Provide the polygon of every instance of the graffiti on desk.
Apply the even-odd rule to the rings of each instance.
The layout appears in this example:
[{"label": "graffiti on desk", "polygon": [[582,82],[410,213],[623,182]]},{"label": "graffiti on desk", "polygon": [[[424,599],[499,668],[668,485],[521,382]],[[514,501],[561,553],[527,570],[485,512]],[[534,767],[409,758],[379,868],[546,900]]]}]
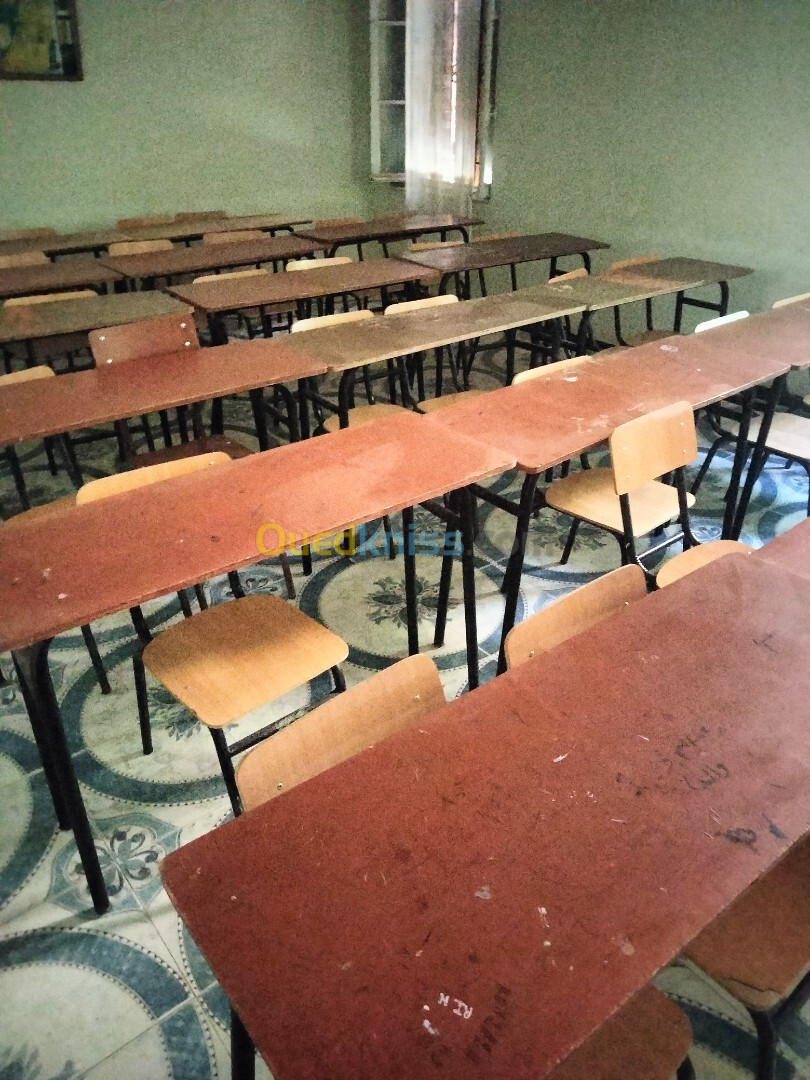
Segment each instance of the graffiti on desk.
[{"label": "graffiti on desk", "polygon": [[656,752],[657,777],[652,782],[637,778],[621,771],[616,774],[617,783],[627,788],[637,797],[651,790],[667,793],[678,793],[684,786],[693,791],[700,792],[728,779],[731,774],[729,767],[722,761],[713,760],[705,761],[709,749],[704,744],[714,736],[723,736],[723,728],[712,729],[703,724],[678,739],[669,753]]},{"label": "graffiti on desk", "polygon": [[485,1061],[497,1045],[508,1022],[511,1003],[511,989],[500,983],[496,983],[492,1009],[481,1023],[472,1041],[465,1051],[465,1057],[474,1064],[478,1065]]}]

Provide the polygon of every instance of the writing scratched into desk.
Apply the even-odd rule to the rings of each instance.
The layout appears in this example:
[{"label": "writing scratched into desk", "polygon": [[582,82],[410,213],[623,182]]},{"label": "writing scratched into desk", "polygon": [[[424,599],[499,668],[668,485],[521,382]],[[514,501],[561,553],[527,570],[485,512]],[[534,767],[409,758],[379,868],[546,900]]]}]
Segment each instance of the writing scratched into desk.
[{"label": "writing scratched into desk", "polygon": [[616,782],[629,789],[638,798],[650,789],[671,795],[682,792],[684,787],[698,793],[730,778],[731,772],[726,764],[712,755],[712,744],[723,737],[725,731],[721,725],[714,729],[703,724],[677,740],[669,752],[656,753],[655,758],[658,774],[652,782],[647,782],[621,771],[616,774]]}]

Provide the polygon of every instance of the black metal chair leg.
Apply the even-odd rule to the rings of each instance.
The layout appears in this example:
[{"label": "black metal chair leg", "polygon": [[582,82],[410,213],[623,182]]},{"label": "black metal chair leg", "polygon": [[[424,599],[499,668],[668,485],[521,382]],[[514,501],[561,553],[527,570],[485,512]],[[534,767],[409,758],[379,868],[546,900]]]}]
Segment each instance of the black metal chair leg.
[{"label": "black metal chair leg", "polygon": [[93,634],[90,626],[85,624],[81,626],[81,630],[84,641],[86,647],[101,690],[101,694],[110,694],[111,690],[103,663]]},{"label": "black metal chair leg", "polygon": [[419,651],[418,608],[416,585],[415,550],[413,528],[413,507],[407,507],[402,509],[402,519],[404,539],[403,548],[407,622],[408,648],[409,655],[414,655]]},{"label": "black metal chair leg", "polygon": [[149,423],[148,416],[142,414],[141,419],[141,426],[147,445],[147,449],[151,452],[155,450],[155,445],[151,427]]},{"label": "black metal chair leg", "polygon": [[340,693],[345,692],[346,688],[345,678],[341,668],[339,665],[334,665],[330,670],[333,680],[335,693]]},{"label": "black metal chair leg", "polygon": [[242,809],[241,802],[237,786],[232,760],[224,734],[220,729],[210,729],[223,777],[233,812],[235,817],[240,816]]},{"label": "black metal chair leg", "polygon": [[676,1080],[696,1080],[696,1074],[690,1058],[687,1056],[679,1067],[676,1074]]},{"label": "black metal chair leg", "polygon": [[385,533],[389,559],[394,560],[397,555],[397,547],[389,516],[384,514],[382,521]]},{"label": "black metal chair leg", "polygon": [[375,404],[375,400],[373,392],[369,367],[367,366],[362,368],[362,375],[366,397],[368,404]]},{"label": "black metal chair leg", "polygon": [[565,565],[568,561],[581,523],[581,519],[575,518],[569,532],[560,561],[560,565]]},{"label": "black metal chair leg", "polygon": [[46,437],[43,441],[50,474],[55,477],[58,473],[58,467],[55,459],[53,441],[51,437]]},{"label": "black metal chair leg", "polygon": [[186,618],[190,618],[193,614],[189,598],[187,592],[184,590],[179,590],[177,594],[183,616]]},{"label": "black metal chair leg", "polygon": [[70,436],[67,434],[58,437],[56,442],[60,449],[65,463],[66,470],[71,481],[77,490],[83,485],[83,478],[78,463]]},{"label": "black metal chair leg", "polygon": [[208,601],[204,590],[204,586],[200,584],[194,586],[194,590],[200,610],[202,611],[208,609]]},{"label": "black metal chair leg", "polygon": [[139,644],[132,656],[134,679],[143,755],[148,755],[153,752],[153,748],[146,681],[146,677],[142,654],[144,646]]},{"label": "black metal chair leg", "polygon": [[433,644],[437,648],[443,646],[445,637],[447,615],[448,611],[450,590],[452,578],[453,561],[458,540],[458,531],[452,527],[448,527],[445,533],[443,552],[440,576]]},{"label": "black metal chair leg", "polygon": [[12,475],[19,500],[23,510],[30,510],[30,504],[22,470],[16,452],[12,446],[6,448],[5,455]]},{"label": "black metal chair leg", "polygon": [[230,1016],[231,1074],[231,1080],[255,1080],[255,1049],[251,1039],[236,1012],[231,1005]]},{"label": "black metal chair leg", "polygon": [[475,597],[474,535],[475,527],[475,501],[472,493],[468,488],[458,492],[462,542],[462,567],[463,597],[465,620],[465,634],[469,690],[477,689],[479,683],[479,674],[477,624],[477,615]]},{"label": "black metal chair leg", "polygon": [[279,557],[286,588],[288,599],[292,600],[296,598],[296,592],[289,560],[286,552],[282,552]]},{"label": "black metal chair leg", "polygon": [[758,1059],[756,1075],[756,1080],[775,1080],[777,1037],[771,1017],[768,1013],[749,1009],[749,1013],[757,1030],[758,1040]]},{"label": "black metal chair leg", "polygon": [[690,489],[691,494],[696,495],[708,471],[714,457],[723,443],[730,440],[723,436],[719,436],[712,444],[706,456]]},{"label": "black metal chair leg", "polygon": [[236,571],[232,571],[228,573],[228,580],[233,594],[235,598],[245,598],[245,593],[241,581]]}]

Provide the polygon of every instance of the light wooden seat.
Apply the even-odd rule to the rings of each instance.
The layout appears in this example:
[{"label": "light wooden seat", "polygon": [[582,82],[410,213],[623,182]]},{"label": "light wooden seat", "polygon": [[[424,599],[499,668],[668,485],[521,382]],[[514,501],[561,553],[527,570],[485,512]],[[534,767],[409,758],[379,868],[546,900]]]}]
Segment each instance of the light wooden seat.
[{"label": "light wooden seat", "polygon": [[518,232],[511,231],[499,233],[491,234],[486,234],[474,237],[470,239],[470,243],[485,243],[518,238],[521,234]]},{"label": "light wooden seat", "polygon": [[291,332],[296,333],[311,329],[321,328],[353,322],[365,321],[374,318],[374,313],[367,309],[360,309],[346,312],[308,318],[297,320],[291,328]]},{"label": "light wooden seat", "polygon": [[245,755],[236,770],[236,780],[245,810],[249,810],[288,791],[300,783],[331,768],[412,724],[427,713],[445,705],[445,696],[435,663],[425,655],[413,655],[394,664],[308,713]]},{"label": "light wooden seat", "polygon": [[223,272],[219,274],[207,274],[198,276],[192,279],[194,284],[210,281],[219,281],[231,279],[253,277],[267,275],[273,272],[271,271],[259,268],[251,268],[242,270]]},{"label": "light wooden seat", "polygon": [[462,245],[466,242],[462,239],[453,239],[455,240],[414,242],[409,247],[409,252],[422,252],[442,249]]},{"label": "light wooden seat", "polygon": [[740,310],[725,315],[704,321],[695,326],[694,333],[699,333],[719,327],[749,317],[749,312],[745,310]]},{"label": "light wooden seat", "polygon": [[326,266],[343,265],[352,263],[354,261],[348,256],[334,256],[329,258],[297,259],[290,260],[286,263],[285,270],[290,272],[303,271],[322,268]]},{"label": "light wooden seat", "polygon": [[25,525],[33,521],[41,521],[51,519],[57,519],[76,506],[76,494],[71,494],[47,503],[35,506],[11,517],[2,523],[2,528],[5,530]]},{"label": "light wooden seat", "polygon": [[555,361],[550,364],[530,368],[515,374],[512,380],[512,385],[517,385],[547,375],[552,372],[561,373],[571,370],[573,372],[578,367],[589,362],[590,356],[577,356]]},{"label": "light wooden seat", "polygon": [[627,268],[646,264],[656,262],[660,260],[660,256],[656,255],[647,255],[643,256],[634,256],[615,261],[608,267],[606,273],[609,274]]},{"label": "light wooden seat", "polygon": [[16,229],[0,231],[0,242],[23,241],[28,240],[45,239],[58,236],[56,229],[49,227],[41,227],[39,228]]},{"label": "light wooden seat", "polygon": [[643,570],[637,564],[629,564],[612,571],[550,603],[513,627],[507,635],[504,646],[507,668],[515,667],[581,633],[624,610],[629,604],[647,597],[647,586]]},{"label": "light wooden seat", "polygon": [[173,219],[175,222],[216,221],[226,219],[228,215],[224,210],[219,210],[215,211],[182,212],[175,214]]},{"label": "light wooden seat", "polygon": [[[580,522],[585,521],[611,532],[619,542],[623,563],[636,561],[635,540],[674,519],[681,518],[685,548],[695,544],[688,518],[688,508],[694,504],[694,498],[685,488],[685,466],[696,458],[698,453],[694,416],[688,402],[679,402],[632,420],[616,428],[609,441],[612,462],[609,468],[589,469],[553,482],[545,492],[547,506],[573,516],[574,520],[561,562],[567,561]],[[674,485],[665,484],[656,478],[669,473],[674,473]]]},{"label": "light wooden seat", "polygon": [[731,554],[751,554],[756,549],[739,541],[721,539],[700,544],[676,555],[665,563],[659,570],[656,576],[656,585],[660,588],[665,587],[721,557]]},{"label": "light wooden seat", "polygon": [[4,307],[26,306],[35,304],[92,298],[97,298],[98,294],[93,289],[82,289],[57,293],[12,297],[4,301]]},{"label": "light wooden seat", "polygon": [[454,304],[459,302],[459,298],[454,294],[440,294],[407,301],[398,302],[387,306],[384,310],[383,315],[400,315],[415,311]]},{"label": "light wooden seat", "polygon": [[[383,418],[394,415],[401,415],[403,407],[399,405],[388,403],[377,403],[359,406],[348,410],[348,427],[359,427]],[[340,429],[340,420],[338,415],[334,414],[324,420],[323,427],[327,432],[333,432]]]},{"label": "light wooden seat", "polygon": [[233,230],[235,231],[207,233],[202,236],[202,244],[219,244],[234,243],[250,241],[260,241],[266,239],[265,234],[259,230]]},{"label": "light wooden seat", "polygon": [[549,1080],[668,1080],[677,1071],[678,1080],[694,1080],[694,1070],[687,1056],[693,1039],[691,1026],[685,1013],[672,1001],[653,987],[646,987],[608,1020],[549,1075]]},{"label": "light wooden seat", "polygon": [[[258,268],[224,272],[219,274],[209,274],[198,276],[193,279],[193,284],[216,280],[220,281],[229,279],[253,277],[272,274],[272,271]],[[297,309],[295,303],[275,303],[263,305],[262,310],[267,314],[293,314]],[[247,320],[260,317],[261,313],[260,308],[240,309],[239,315]],[[200,320],[201,325],[205,325],[205,317],[201,315]]]},{"label": "light wooden seat", "polygon": [[166,480],[200,471],[215,465],[226,463],[230,460],[227,454],[212,452],[187,459],[153,466],[150,470],[142,469],[119,473],[87,482],[80,488],[75,497],[75,505],[81,505],[123,493]]},{"label": "light wooden seat", "polygon": [[313,229],[317,229],[339,227],[351,225],[362,224],[365,219],[358,217],[341,217],[343,218],[320,219],[314,220],[312,224]]},{"label": "light wooden seat", "polygon": [[210,434],[201,434],[185,443],[181,442],[172,446],[139,452],[130,463],[132,468],[137,471],[152,467],[157,467],[170,462],[179,462],[202,455],[220,454],[230,460],[235,460],[250,456],[254,452],[243,443],[224,435]]},{"label": "light wooden seat", "polygon": [[776,301],[772,304],[772,309],[776,309],[793,304],[810,300],[810,293],[804,293],[780,299]]},{"label": "light wooden seat", "polygon": [[155,252],[173,250],[174,246],[170,239],[155,239],[151,240],[127,241],[112,243],[108,246],[108,255],[113,256],[120,256],[144,254]]},{"label": "light wooden seat", "polygon": [[140,216],[121,219],[117,220],[117,227],[122,230],[134,228],[166,225],[173,223],[175,219],[173,214],[163,214],[162,215]]},{"label": "light wooden seat", "polygon": [[486,395],[488,391],[476,389],[458,391],[438,397],[423,400],[417,403],[417,411],[422,414],[430,414],[474,398]]},{"label": "light wooden seat", "polygon": [[48,365],[36,365],[34,366],[0,376],[0,388],[15,384],[55,377],[55,373]]},{"label": "light wooden seat", "polygon": [[555,285],[588,276],[588,271],[584,266],[565,273],[557,275],[550,279],[549,283]]},{"label": "light wooden seat", "polygon": [[31,251],[16,254],[6,255],[0,255],[0,269],[10,269],[23,266],[47,264],[50,261],[43,251]]}]

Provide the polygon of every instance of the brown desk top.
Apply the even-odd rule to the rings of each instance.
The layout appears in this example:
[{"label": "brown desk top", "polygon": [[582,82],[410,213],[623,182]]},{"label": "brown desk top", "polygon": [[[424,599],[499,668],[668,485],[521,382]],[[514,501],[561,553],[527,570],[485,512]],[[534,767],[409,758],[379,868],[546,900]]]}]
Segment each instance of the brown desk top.
[{"label": "brown desk top", "polygon": [[764,545],[754,553],[756,558],[779,567],[804,578],[810,578],[810,519],[806,519]]},{"label": "brown desk top", "polygon": [[64,375],[57,378],[16,384],[0,389],[0,447],[166,409],[323,374],[328,370],[325,364],[287,348],[286,340],[256,340],[162,355],[102,366],[93,370]]},{"label": "brown desk top", "polygon": [[270,231],[308,222],[312,219],[298,215],[266,214],[262,215],[245,215],[208,221],[180,221],[166,224],[127,228],[128,238],[137,240],[166,238],[176,240],[197,239],[208,233],[239,231],[249,229]]},{"label": "brown desk top", "polygon": [[119,274],[93,258],[77,258],[61,262],[4,269],[0,269],[0,299],[12,297],[47,293],[102,284],[107,285],[120,279]]},{"label": "brown desk top", "polygon": [[708,330],[696,336],[717,343],[722,343],[725,348],[750,353],[776,352],[778,359],[793,368],[804,368],[810,366],[810,302],[798,302],[778,309],[765,311],[720,327]]},{"label": "brown desk top", "polygon": [[321,243],[290,235],[285,235],[273,238],[224,244],[202,244],[187,248],[183,247],[170,251],[159,251],[135,255],[107,256],[98,261],[127,278],[144,278],[167,277],[194,272],[307,256],[324,248]]},{"label": "brown desk top", "polygon": [[166,889],[278,1080],[386,1080],[440,1076],[453,1080],[541,1078],[648,981],[807,831],[810,820],[810,741],[805,713],[810,684],[810,584],[733,555],[633,605],[615,617],[418,721],[416,725],[167,856],[162,867]]},{"label": "brown desk top", "polygon": [[265,279],[249,278],[175,286],[169,290],[173,295],[203,311],[210,312],[228,311],[277,303],[288,303],[310,298],[381,288],[416,280],[431,282],[437,280],[435,273],[416,264],[397,259],[381,259],[327,266],[322,268],[291,273],[278,273]]},{"label": "brown desk top", "polygon": [[50,302],[2,309],[0,313],[0,344],[86,331],[189,310],[188,306],[159,291],[143,291],[135,293],[110,294],[92,298]]},{"label": "brown desk top", "polygon": [[631,278],[638,277],[677,282],[697,278],[701,284],[712,284],[748,275],[754,271],[750,268],[685,257],[673,257],[651,262],[623,268],[620,272],[623,277]]},{"label": "brown desk top", "polygon": [[320,533],[331,534],[513,468],[515,459],[471,439],[448,435],[437,455],[435,432],[416,414],[403,410],[401,415],[281,447],[99,502],[75,507],[60,518],[58,543],[54,542],[53,522],[32,521],[9,531],[0,529],[0,650],[17,648],[264,558],[256,543],[260,526],[277,522],[288,534],[290,547]]},{"label": "brown desk top", "polygon": [[364,222],[315,228],[303,231],[299,230],[298,234],[323,241],[331,246],[366,242],[376,240],[393,240],[421,235],[426,233],[481,224],[480,219],[461,215],[452,215],[404,213],[377,218]]},{"label": "brown desk top", "polygon": [[289,345],[297,352],[318,357],[333,371],[339,371],[508,330],[582,311],[581,306],[552,298],[551,302],[530,301],[524,297],[525,289],[514,292],[396,315],[376,317],[372,320],[304,331],[290,336]]},{"label": "brown desk top", "polygon": [[610,246],[600,241],[559,233],[545,233],[455,246],[414,253],[403,253],[403,257],[445,273],[451,273],[542,260],[606,248]]},{"label": "brown desk top", "polygon": [[15,241],[0,242],[0,254],[4,255],[34,250],[43,251],[47,254],[54,255],[100,250],[105,248],[111,243],[134,239],[131,234],[115,228],[81,231],[75,233]]},{"label": "brown desk top", "polygon": [[676,282],[656,279],[623,278],[620,274],[591,275],[556,284],[553,279],[547,283],[524,290],[527,294],[542,297],[556,296],[580,303],[589,311],[599,310],[676,292],[703,284],[699,278]]},{"label": "brown desk top", "polygon": [[573,370],[556,372],[551,368],[539,378],[488,393],[426,417],[428,422],[441,424],[443,429],[466,433],[497,446],[517,459],[520,470],[534,474],[570,458],[607,438],[616,426],[639,415],[685,399],[696,409],[783,374],[788,367],[773,347],[759,354],[742,353],[712,344],[707,334],[671,339],[603,356],[598,354]]}]

